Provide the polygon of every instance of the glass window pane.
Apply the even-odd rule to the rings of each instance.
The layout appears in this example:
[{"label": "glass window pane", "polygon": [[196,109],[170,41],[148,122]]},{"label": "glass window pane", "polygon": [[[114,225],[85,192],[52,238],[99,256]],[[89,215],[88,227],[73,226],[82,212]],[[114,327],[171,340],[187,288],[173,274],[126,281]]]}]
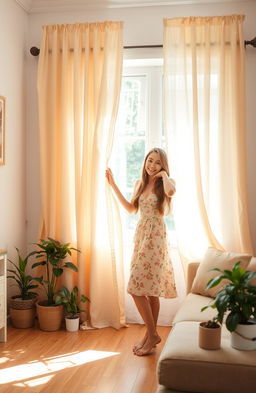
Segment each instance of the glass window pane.
[{"label": "glass window pane", "polygon": [[139,139],[141,140],[130,141],[126,142],[125,147],[126,153],[126,157],[127,179],[127,188],[129,189],[134,187],[134,184],[137,179],[141,178],[141,174],[142,166],[145,154],[145,140]]},{"label": "glass window pane", "polygon": [[146,124],[146,87],[147,79],[145,74],[140,76],[124,76],[122,80],[122,85],[119,110],[117,122],[117,128],[119,131],[119,135],[132,136],[145,136]]}]

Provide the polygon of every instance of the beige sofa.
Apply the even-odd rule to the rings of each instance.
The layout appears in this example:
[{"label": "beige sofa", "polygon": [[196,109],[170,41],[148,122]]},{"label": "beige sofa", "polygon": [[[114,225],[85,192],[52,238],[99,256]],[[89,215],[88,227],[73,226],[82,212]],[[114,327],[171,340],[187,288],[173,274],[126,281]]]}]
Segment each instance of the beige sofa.
[{"label": "beige sofa", "polygon": [[209,272],[209,268],[214,267],[229,268],[240,259],[242,266],[248,270],[256,271],[256,259],[244,254],[225,253],[211,248],[207,251],[204,260],[200,263],[192,263],[188,265],[187,278],[187,295],[182,305],[175,316],[172,329],[160,356],[157,369],[159,385],[157,392],[162,393],[180,392],[213,393],[256,393],[256,351],[238,351],[230,346],[230,334],[223,324],[222,328],[221,349],[217,350],[205,350],[198,347],[198,326],[200,321],[211,319],[217,312],[210,308],[201,313],[201,308],[209,303],[220,288],[210,290],[210,293],[205,290],[206,282],[214,275],[220,274],[216,272]]}]

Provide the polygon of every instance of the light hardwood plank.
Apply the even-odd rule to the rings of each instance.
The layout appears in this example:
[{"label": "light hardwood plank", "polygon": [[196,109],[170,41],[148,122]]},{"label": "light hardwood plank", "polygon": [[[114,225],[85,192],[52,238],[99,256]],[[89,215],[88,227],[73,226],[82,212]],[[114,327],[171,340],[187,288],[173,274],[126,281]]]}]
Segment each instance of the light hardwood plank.
[{"label": "light hardwood plank", "polygon": [[133,344],[143,337],[145,330],[144,326],[132,324],[128,327],[117,330],[109,328],[71,333],[63,329],[56,332],[43,332],[36,326],[30,329],[18,329],[8,326],[8,342],[0,344],[1,355],[0,364],[0,393],[129,393],[155,393],[157,385],[156,365],[163,346],[170,331],[170,327],[159,327],[158,331],[162,338],[161,342],[150,356],[138,357],[133,354],[132,350]]}]

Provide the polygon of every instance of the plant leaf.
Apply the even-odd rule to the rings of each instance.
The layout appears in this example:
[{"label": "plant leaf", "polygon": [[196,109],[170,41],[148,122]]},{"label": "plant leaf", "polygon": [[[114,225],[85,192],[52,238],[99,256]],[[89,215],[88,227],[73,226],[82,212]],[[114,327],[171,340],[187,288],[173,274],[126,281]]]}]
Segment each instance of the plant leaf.
[{"label": "plant leaf", "polygon": [[42,265],[42,266],[45,265],[46,265],[46,261],[42,261],[38,262],[37,262],[33,264],[32,263],[32,268]]},{"label": "plant leaf", "polygon": [[62,304],[62,300],[61,296],[57,295],[55,298],[55,304],[60,305],[58,304]]},{"label": "plant leaf", "polygon": [[227,316],[226,323],[227,329],[231,332],[235,331],[235,330],[237,326],[241,321],[241,316],[239,312],[232,312]]},{"label": "plant leaf", "polygon": [[205,289],[210,289],[216,286],[220,283],[224,276],[217,276],[217,277],[210,279]]},{"label": "plant leaf", "polygon": [[56,268],[54,267],[52,271],[54,272],[52,273],[56,276],[54,277],[58,277],[62,275],[63,271],[63,269],[61,268]]},{"label": "plant leaf", "polygon": [[[81,300],[82,302],[86,302],[86,301],[90,302],[89,298],[84,295],[81,295]],[[84,310],[83,309],[83,311],[84,311]]]},{"label": "plant leaf", "polygon": [[64,264],[64,268],[65,267],[69,268],[76,272],[78,272],[78,268],[71,262],[67,262]]}]

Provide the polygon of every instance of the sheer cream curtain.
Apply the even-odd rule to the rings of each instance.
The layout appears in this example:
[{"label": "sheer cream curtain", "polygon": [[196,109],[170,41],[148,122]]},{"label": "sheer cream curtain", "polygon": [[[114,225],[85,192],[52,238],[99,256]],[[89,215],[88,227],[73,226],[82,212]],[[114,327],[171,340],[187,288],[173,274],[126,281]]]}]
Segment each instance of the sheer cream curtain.
[{"label": "sheer cream curtain", "polygon": [[243,25],[244,15],[232,15],[231,16],[176,18],[164,20],[164,88],[165,98],[164,111],[168,150],[172,165],[172,173],[177,182],[177,190],[174,200],[174,213],[179,245],[184,265],[188,260],[201,258],[208,246],[240,252],[252,252],[248,221],[246,171],[244,68],[244,54]]},{"label": "sheer cream curtain", "polygon": [[122,22],[71,24],[44,26],[40,54],[38,74],[39,125],[40,129],[42,214],[41,237],[52,237],[64,242],[72,242],[79,250],[77,262],[79,270],[78,275],[65,274],[65,284],[71,286],[77,283],[80,290],[90,298],[90,312],[92,324],[97,327],[110,326],[117,328],[124,325],[124,296],[122,262],[122,249],[120,221],[118,211],[105,180],[105,170],[111,151],[121,83],[123,42],[122,41]]}]

